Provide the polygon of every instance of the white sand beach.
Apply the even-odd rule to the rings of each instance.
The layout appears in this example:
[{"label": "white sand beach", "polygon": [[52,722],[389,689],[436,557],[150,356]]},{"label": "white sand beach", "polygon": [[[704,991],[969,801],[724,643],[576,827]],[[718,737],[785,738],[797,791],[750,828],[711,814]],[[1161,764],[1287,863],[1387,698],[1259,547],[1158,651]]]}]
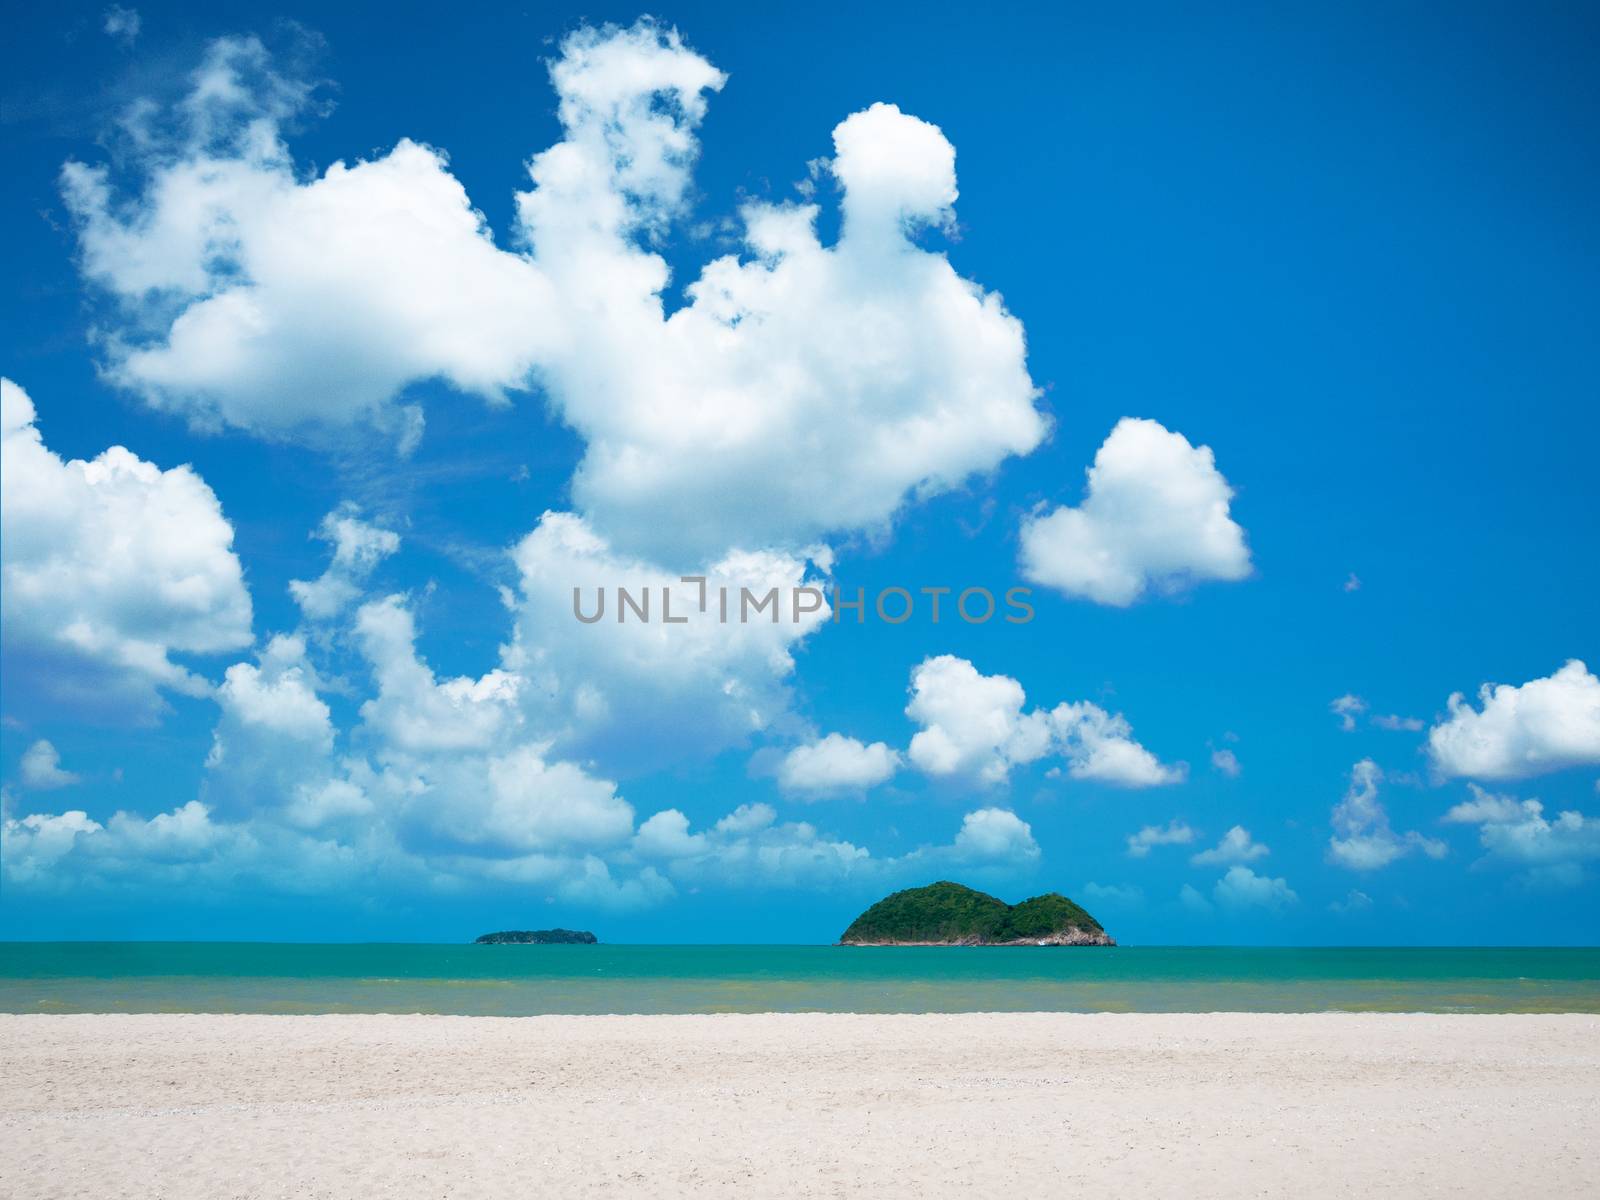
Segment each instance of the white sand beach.
[{"label": "white sand beach", "polygon": [[201,1197],[974,1196],[1576,1196],[1600,1193],[1600,1018],[1590,1015],[984,1014],[980,1015],[769,1015],[557,1017],[102,1015],[0,1017],[0,1189],[8,1198]]}]

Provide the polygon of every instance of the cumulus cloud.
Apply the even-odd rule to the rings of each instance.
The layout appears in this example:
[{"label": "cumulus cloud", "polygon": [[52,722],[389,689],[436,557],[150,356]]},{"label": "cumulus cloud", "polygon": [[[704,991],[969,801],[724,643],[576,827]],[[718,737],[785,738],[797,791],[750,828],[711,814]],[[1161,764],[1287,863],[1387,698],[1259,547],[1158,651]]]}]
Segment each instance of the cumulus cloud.
[{"label": "cumulus cloud", "polygon": [[133,886],[215,890],[248,886],[296,894],[324,894],[350,886],[353,882],[406,873],[413,882],[424,878],[393,845],[379,845],[381,829],[364,845],[318,838],[278,825],[262,822],[217,822],[204,802],[192,800],[149,818],[120,810],[102,824],[81,811],[13,817],[7,812],[0,844],[0,870],[8,886],[45,894]]},{"label": "cumulus cloud", "polygon": [[162,689],[205,696],[211,685],[171,657],[175,654],[214,654],[250,644],[252,612],[239,561],[232,550],[233,532],[212,489],[187,465],[165,471],[117,445],[90,461],[64,461],[47,447],[36,424],[35,406],[23,388],[6,379],[0,382],[3,435],[0,463],[0,560],[5,600],[1,620],[7,688],[14,698],[42,696],[70,705],[75,712],[148,723],[163,710]]},{"label": "cumulus cloud", "polygon": [[1298,902],[1298,896],[1289,886],[1284,878],[1259,876],[1246,866],[1235,865],[1214,885],[1213,895],[1218,905],[1235,910],[1256,907],[1277,910]]},{"label": "cumulus cloud", "polygon": [[20,760],[20,773],[23,784],[31,789],[40,790],[58,788],[80,782],[80,777],[75,773],[62,769],[59,753],[51,742],[40,738],[30,745],[23,753]]},{"label": "cumulus cloud", "polygon": [[302,182],[282,137],[282,124],[308,107],[313,91],[304,81],[281,75],[257,38],[223,38],[210,44],[184,101],[160,119],[148,103],[130,114],[139,192],[119,196],[107,167],[70,162],[62,169],[62,193],[78,225],[82,273],[122,303],[126,318],[107,332],[110,377],[158,408],[183,414],[202,427],[229,425],[275,436],[315,426],[376,419],[398,432],[414,424],[392,402],[408,383],[438,376],[464,392],[496,399],[527,375],[554,308],[548,283],[527,259],[499,251],[441,152],[408,140],[370,162],[335,163],[322,175]]},{"label": "cumulus cloud", "polygon": [[306,643],[299,637],[283,634],[270,639],[255,661],[230,665],[215,696],[220,710],[207,760],[202,797],[208,808],[225,818],[246,818],[261,812],[289,811],[288,823],[313,829],[340,816],[364,816],[372,810],[363,793],[340,789],[330,760],[336,742],[331,710],[318,693],[319,680],[306,655]]},{"label": "cumulus cloud", "polygon": [[[775,552],[736,552],[699,570],[703,586],[644,560],[617,552],[579,516],[546,512],[537,528],[512,551],[520,583],[514,598],[515,634],[502,662],[506,670],[528,681],[523,697],[531,716],[564,753],[630,767],[716,751],[741,743],[788,709],[794,647],[830,616],[821,584],[808,574],[805,559]],[[778,619],[740,611],[745,589],[758,599],[777,589]],[[618,588],[639,604],[649,593],[650,621],[620,607]],[[602,619],[586,624],[574,615],[577,604],[586,618],[596,613],[603,593],[606,606]],[[729,620],[721,619],[721,596],[729,596]],[[795,588],[814,588],[796,603]]]},{"label": "cumulus cloud", "polygon": [[693,883],[763,883],[788,886],[862,880],[880,883],[909,874],[955,866],[1003,871],[1026,867],[1038,859],[1040,852],[1029,825],[1008,810],[989,806],[966,814],[954,839],[948,844],[923,846],[898,856],[876,857],[867,849],[825,834],[808,822],[778,822],[776,812],[769,804],[744,804],[702,832],[692,833],[687,817],[675,808],[659,812],[640,825],[633,842],[634,854],[676,879]]},{"label": "cumulus cloud", "polygon": [[1600,764],[1600,680],[1575,658],[1549,677],[1536,679],[1519,686],[1485,684],[1480,688],[1477,709],[1460,692],[1448,697],[1449,716],[1429,730],[1428,747],[1436,771],[1443,777],[1471,777],[1496,780],[1519,779],[1577,766]]},{"label": "cumulus cloud", "polygon": [[217,695],[222,709],[207,766],[205,799],[224,816],[265,820],[333,835],[381,823],[395,842],[434,870],[467,871],[474,858],[494,858],[500,872],[554,884],[579,870],[581,857],[626,841],[633,833],[633,811],[612,783],[552,754],[548,742],[528,737],[519,703],[522,681],[502,670],[441,680],[416,650],[416,623],[402,596],[392,596],[362,604],[353,616],[354,643],[371,675],[372,695],[360,708],[361,722],[347,740],[337,736],[303,637],[279,635],[270,641],[257,662],[231,666]]},{"label": "cumulus cloud", "polygon": [[456,886],[463,881],[538,884],[551,892],[621,906],[661,897],[664,880],[599,857],[623,853],[634,832],[634,811],[613,783],[552,755],[547,744],[526,737],[514,686],[502,672],[440,680],[416,653],[414,620],[398,596],[363,604],[354,617],[357,645],[370,670],[375,691],[351,735],[337,733],[301,636],[276,635],[251,662],[233,664],[216,692],[220,712],[202,786],[202,798],[148,820],[122,813],[102,824],[70,814],[33,814],[7,822],[7,883],[60,887],[73,881],[127,882],[141,877],[139,863],[184,863],[165,877],[231,886],[240,878],[293,891],[324,892],[394,876],[416,887]]},{"label": "cumulus cloud", "polygon": [[7,881],[13,884],[26,884],[48,873],[55,864],[73,850],[79,837],[100,832],[104,828],[80,809],[56,814],[32,814],[15,820],[7,811],[3,820],[4,837],[0,839],[0,860],[4,866]]},{"label": "cumulus cloud", "polygon": [[1215,847],[1192,855],[1191,862],[1197,865],[1241,864],[1253,861],[1270,853],[1268,846],[1255,842],[1244,827],[1235,825],[1226,832]]},{"label": "cumulus cloud", "polygon": [[1349,786],[1343,799],[1333,807],[1330,817],[1332,829],[1327,856],[1329,863],[1351,870],[1368,871],[1380,869],[1417,849],[1430,858],[1442,858],[1448,852],[1445,843],[1414,831],[1398,834],[1391,826],[1388,814],[1378,798],[1383,772],[1371,759],[1365,759],[1353,765]]},{"label": "cumulus cloud", "polygon": [[911,672],[911,698],[905,714],[924,728],[911,739],[908,756],[912,764],[931,776],[972,776],[988,784],[1006,780],[1013,766],[1035,761],[1049,752],[1050,732],[1048,717],[1040,711],[1024,712],[1026,696],[1019,682],[1004,675],[984,676],[968,661],[948,654],[926,659]]},{"label": "cumulus cloud", "polygon": [[365,725],[378,733],[386,745],[406,752],[487,748],[508,728],[521,722],[516,703],[522,680],[504,670],[493,670],[478,678],[463,676],[440,681],[415,651],[416,630],[413,618],[402,597],[395,595],[363,605],[357,614],[355,628],[359,645],[373,671],[378,693],[361,707]]},{"label": "cumulus cloud", "polygon": [[1008,810],[988,807],[967,814],[954,841],[955,857],[970,862],[1010,862],[1038,858],[1039,849],[1032,835],[1030,825]]},{"label": "cumulus cloud", "polygon": [[1048,714],[1057,749],[1067,759],[1069,776],[1076,779],[1092,780],[1130,788],[1163,786],[1181,782],[1188,776],[1185,764],[1167,765],[1133,739],[1131,724],[1120,714],[1110,714],[1091,702],[1061,703]]},{"label": "cumulus cloud", "polygon": [[573,763],[546,761],[541,746],[523,746],[488,762],[489,804],[481,813],[470,810],[452,814],[454,836],[463,843],[488,842],[518,850],[552,850],[567,847],[601,848],[622,843],[633,835],[633,808],[618,795],[614,783],[592,777]]},{"label": "cumulus cloud", "polygon": [[1144,826],[1136,833],[1127,837],[1127,853],[1133,857],[1147,857],[1152,847],[1163,845],[1189,845],[1196,839],[1196,832],[1185,822],[1173,818],[1166,826]]},{"label": "cumulus cloud", "polygon": [[571,488],[579,510],[621,548],[680,566],[742,548],[799,547],[830,533],[881,528],[906,501],[947,489],[1037,446],[1047,431],[1025,363],[1024,330],[996,295],[957,275],[944,255],[918,246],[916,232],[950,224],[957,194],[953,148],[938,128],[882,103],[847,117],[835,130],[830,170],[841,188],[842,234],[832,246],[818,240],[816,205],[749,204],[742,210],[743,252],[709,262],[669,317],[662,302],[670,271],[653,248],[685,212],[699,124],[725,76],[670,30],[645,19],[631,27],[576,30],[551,67],[563,139],[529,159],[530,189],[517,196],[516,252],[500,249],[439,150],[402,139],[389,153],[308,177],[294,166],[281,129],[312,100],[306,83],[280,74],[256,39],[213,42],[185,100],[166,122],[145,121],[132,149],[139,173],[131,196],[118,192],[108,168],[68,163],[62,188],[78,223],[84,273],[122,303],[127,317],[106,336],[112,377],[153,404],[205,425],[233,425],[280,437],[312,427],[372,421],[412,439],[421,417],[401,402],[407,385],[432,378],[494,401],[535,381],[588,447]]},{"label": "cumulus cloud", "polygon": [[1164,785],[1181,781],[1187,775],[1184,766],[1166,766],[1132,737],[1131,726],[1121,714],[1111,714],[1089,702],[1064,702],[1049,710],[1025,710],[1026,697],[1019,682],[1005,675],[984,676],[968,661],[948,654],[927,658],[913,670],[906,714],[923,728],[911,739],[907,757],[920,770],[933,777],[970,778],[989,785],[1004,782],[1013,768],[1055,754],[1063,757],[1070,777],[1133,788]]},{"label": "cumulus cloud", "polygon": [[655,863],[672,878],[698,883],[746,884],[763,882],[780,886],[835,882],[858,875],[874,875],[883,867],[866,849],[822,833],[806,822],[778,823],[776,812],[769,804],[744,804],[699,834],[690,834],[687,818],[675,809],[656,814],[642,825],[633,845],[638,856]]},{"label": "cumulus cloud", "polygon": [[[1531,811],[1526,807],[1529,803],[1537,805],[1538,801],[1522,802],[1510,796],[1491,793],[1477,784],[1469,783],[1468,788],[1473,799],[1453,805],[1442,819],[1448,823],[1469,824],[1505,824],[1518,822]],[[1542,811],[1542,805],[1533,811]]]},{"label": "cumulus cloud", "polygon": [[1026,519],[1021,530],[1021,569],[1030,581],[1103,604],[1126,607],[1152,591],[1169,595],[1203,580],[1244,580],[1252,570],[1243,530],[1229,515],[1233,490],[1216,467],[1210,447],[1194,447],[1187,439],[1152,420],[1123,418],[1100,448],[1088,475],[1087,494],[1081,506],[1056,508]]},{"label": "cumulus cloud", "polygon": [[[957,275],[943,255],[919,249],[910,236],[919,227],[945,223],[955,196],[954,151],[937,128],[881,103],[848,118],[836,128],[832,171],[843,192],[843,233],[832,247],[819,242],[817,206],[748,205],[742,212],[747,257],[716,259],[687,290],[690,304],[662,321],[657,297],[630,306],[587,295],[578,300],[595,319],[576,338],[584,351],[551,369],[555,400],[589,445],[572,487],[577,504],[623,546],[699,556],[729,546],[797,546],[834,532],[881,528],[907,499],[944,491],[1038,445],[1046,431],[1026,368],[1023,330],[997,297]],[[596,246],[595,265],[604,277],[628,263],[658,284],[666,276],[659,260],[613,242]],[[531,239],[540,252],[566,229],[525,207]],[[543,183],[531,200],[560,201]]]},{"label": "cumulus cloud", "polygon": [[1582,864],[1600,858],[1600,819],[1572,810],[1563,810],[1553,820],[1544,816],[1544,806],[1537,798],[1520,801],[1510,796],[1491,793],[1476,784],[1468,783],[1471,799],[1451,807],[1442,819],[1449,823],[1478,825],[1481,846],[1494,858],[1523,866],[1526,882],[1566,885],[1580,883],[1586,877]]},{"label": "cumulus cloud", "polygon": [[314,535],[333,546],[332,558],[325,572],[315,580],[292,580],[288,585],[292,596],[308,620],[325,621],[337,616],[361,595],[364,586],[376,566],[399,549],[400,539],[395,532],[363,520],[357,507],[347,504],[326,515]]},{"label": "cumulus cloud", "polygon": [[261,657],[260,664],[238,663],[228,668],[216,697],[224,712],[236,718],[240,726],[263,729],[324,752],[332,747],[333,731],[329,707],[315,693],[315,674],[305,658],[305,643],[297,637],[279,635],[270,640]]},{"label": "cumulus cloud", "polygon": [[900,765],[900,755],[882,742],[868,744],[837,733],[831,733],[820,739],[795,747],[786,754],[779,764],[777,775],[779,786],[788,792],[817,793],[867,789],[891,778]]},{"label": "cumulus cloud", "polygon": [[705,833],[691,834],[688,818],[677,809],[659,811],[640,824],[634,836],[634,847],[639,856],[649,861],[667,861],[703,857],[709,849],[709,838]]}]

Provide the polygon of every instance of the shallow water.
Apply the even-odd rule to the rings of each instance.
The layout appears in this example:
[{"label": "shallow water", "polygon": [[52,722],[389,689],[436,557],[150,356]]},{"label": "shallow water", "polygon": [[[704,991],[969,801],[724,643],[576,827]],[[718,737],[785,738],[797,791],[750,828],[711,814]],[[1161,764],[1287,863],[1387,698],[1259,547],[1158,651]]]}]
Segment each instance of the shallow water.
[{"label": "shallow water", "polygon": [[410,1012],[486,1015],[788,1011],[909,1012],[1010,1011],[1259,1011],[1600,1012],[1600,948],[1243,948],[1221,947],[1021,948],[842,948],[818,946],[481,946],[380,944],[146,943],[0,943],[0,1012],[249,1012],[253,1013]]}]

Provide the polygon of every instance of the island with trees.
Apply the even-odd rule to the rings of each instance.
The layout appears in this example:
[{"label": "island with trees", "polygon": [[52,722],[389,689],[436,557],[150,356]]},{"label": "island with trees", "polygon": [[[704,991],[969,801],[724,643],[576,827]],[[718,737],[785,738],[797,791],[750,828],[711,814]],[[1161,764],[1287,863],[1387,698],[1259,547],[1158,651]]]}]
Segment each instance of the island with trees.
[{"label": "island with trees", "polygon": [[595,945],[598,940],[592,932],[557,928],[548,930],[511,930],[484,934],[476,938],[474,944],[485,945]]},{"label": "island with trees", "polygon": [[945,881],[896,892],[868,908],[840,935],[839,946],[1112,946],[1116,944],[1094,917],[1067,897],[1051,892],[1011,905],[995,897],[953,882]]}]

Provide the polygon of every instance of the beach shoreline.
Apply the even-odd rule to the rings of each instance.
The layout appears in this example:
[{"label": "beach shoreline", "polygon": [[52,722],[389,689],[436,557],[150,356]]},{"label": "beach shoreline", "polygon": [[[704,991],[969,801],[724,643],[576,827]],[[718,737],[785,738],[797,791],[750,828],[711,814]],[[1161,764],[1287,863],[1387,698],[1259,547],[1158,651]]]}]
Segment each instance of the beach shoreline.
[{"label": "beach shoreline", "polygon": [[15,1197],[747,1196],[1118,1195],[1576,1195],[1600,1191],[1600,1019],[1593,1015],[978,1013],[884,1015],[772,1013],[699,1015],[482,1017],[415,1015],[278,1016],[191,1014],[0,1015],[0,1174]]}]

